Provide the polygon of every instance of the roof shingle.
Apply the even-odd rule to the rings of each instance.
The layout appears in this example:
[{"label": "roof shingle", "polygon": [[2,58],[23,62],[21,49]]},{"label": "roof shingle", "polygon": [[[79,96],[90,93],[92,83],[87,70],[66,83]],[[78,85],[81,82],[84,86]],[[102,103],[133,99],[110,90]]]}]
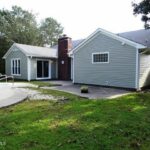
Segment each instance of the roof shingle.
[{"label": "roof shingle", "polygon": [[40,57],[55,58],[59,57],[58,56],[57,53],[57,49],[44,47],[34,46],[22,44],[15,43],[15,45],[23,51],[27,56]]},{"label": "roof shingle", "polygon": [[140,44],[144,45],[148,47],[150,47],[150,29],[148,30],[143,29],[139,30],[127,32],[116,34],[118,35],[125,38]]}]

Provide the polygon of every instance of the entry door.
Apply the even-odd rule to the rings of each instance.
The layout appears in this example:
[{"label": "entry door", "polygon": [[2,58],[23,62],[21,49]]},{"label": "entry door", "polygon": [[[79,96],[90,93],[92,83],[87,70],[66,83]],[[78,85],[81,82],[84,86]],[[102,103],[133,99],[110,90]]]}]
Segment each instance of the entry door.
[{"label": "entry door", "polygon": [[37,78],[48,78],[49,76],[49,61],[45,61],[39,60],[37,62]]}]

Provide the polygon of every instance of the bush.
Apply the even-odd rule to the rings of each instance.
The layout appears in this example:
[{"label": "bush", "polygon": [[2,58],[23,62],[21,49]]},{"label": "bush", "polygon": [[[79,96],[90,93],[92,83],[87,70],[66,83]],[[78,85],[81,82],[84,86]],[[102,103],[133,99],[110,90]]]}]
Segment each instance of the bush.
[{"label": "bush", "polygon": [[81,89],[81,93],[88,93],[89,91],[88,90],[88,86],[81,86],[80,91]]}]

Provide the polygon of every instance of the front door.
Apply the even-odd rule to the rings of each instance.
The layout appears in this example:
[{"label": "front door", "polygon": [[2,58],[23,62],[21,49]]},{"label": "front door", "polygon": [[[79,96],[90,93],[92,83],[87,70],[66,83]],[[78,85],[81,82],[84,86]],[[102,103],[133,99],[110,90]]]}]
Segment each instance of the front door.
[{"label": "front door", "polygon": [[37,63],[37,78],[49,78],[49,61],[38,60]]}]

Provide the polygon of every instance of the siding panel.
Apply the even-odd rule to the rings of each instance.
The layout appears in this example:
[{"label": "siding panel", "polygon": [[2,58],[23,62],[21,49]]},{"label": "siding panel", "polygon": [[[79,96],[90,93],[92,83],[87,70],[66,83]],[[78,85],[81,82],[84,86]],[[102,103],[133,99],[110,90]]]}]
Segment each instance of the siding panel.
[{"label": "siding panel", "polygon": [[[97,34],[94,39],[79,49],[74,55],[74,82],[77,83],[81,83],[99,85],[120,87],[131,88],[135,88],[135,82],[136,62],[136,49],[133,47],[126,45],[122,45],[122,43],[118,41],[108,37],[102,34]],[[109,63],[97,64],[92,64],[92,53],[96,53],[94,52],[109,52]]]},{"label": "siding panel", "polygon": [[140,56],[140,87],[142,87],[150,85],[150,55],[146,55],[142,54]]},{"label": "siding panel", "polygon": [[16,58],[20,58],[20,66],[21,76],[15,76],[15,75],[13,76],[17,79],[25,79],[26,81],[27,77],[27,58],[24,53],[21,52],[17,47],[13,47],[13,51],[11,51],[11,52],[7,57],[5,61],[6,62],[5,67],[6,67],[5,70],[6,68],[6,73],[7,75],[11,75],[11,59]]},{"label": "siding panel", "polygon": [[56,64],[57,66],[56,60],[52,60],[51,67],[51,77],[52,79],[56,79],[57,77],[56,71],[57,67]]},{"label": "siding panel", "polygon": [[36,58],[29,59],[31,60],[31,80],[35,80],[37,77],[37,63]]}]

